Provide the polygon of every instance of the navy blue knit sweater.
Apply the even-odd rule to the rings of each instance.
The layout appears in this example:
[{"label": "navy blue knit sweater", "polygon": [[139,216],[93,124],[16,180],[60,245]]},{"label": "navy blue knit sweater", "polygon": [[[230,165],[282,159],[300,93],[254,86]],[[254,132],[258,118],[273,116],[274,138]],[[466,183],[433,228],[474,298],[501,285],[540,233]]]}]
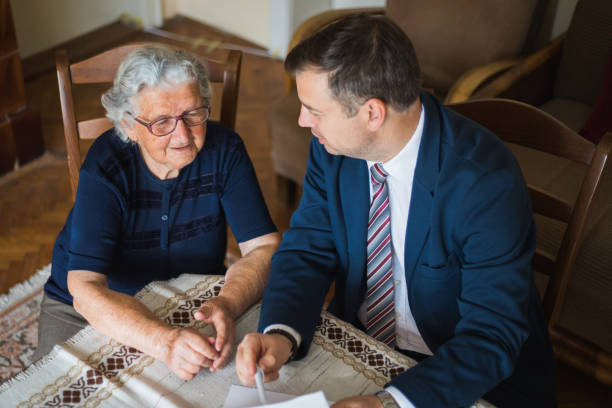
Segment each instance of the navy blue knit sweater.
[{"label": "navy blue knit sweater", "polygon": [[208,122],[205,143],[193,162],[181,170],[177,179],[160,180],[150,172],[143,160],[138,145],[121,141],[112,129],[100,136],[91,147],[81,169],[76,201],[54,246],[51,276],[45,286],[45,292],[49,297],[72,305],[72,298],[67,289],[67,272],[71,270],[88,270],[105,274],[110,289],[132,295],[154,280],[166,280],[184,273],[223,274],[225,270],[223,262],[226,249],[226,222],[240,243],[276,230],[267,209],[250,160],[241,139],[237,134],[217,123]]}]

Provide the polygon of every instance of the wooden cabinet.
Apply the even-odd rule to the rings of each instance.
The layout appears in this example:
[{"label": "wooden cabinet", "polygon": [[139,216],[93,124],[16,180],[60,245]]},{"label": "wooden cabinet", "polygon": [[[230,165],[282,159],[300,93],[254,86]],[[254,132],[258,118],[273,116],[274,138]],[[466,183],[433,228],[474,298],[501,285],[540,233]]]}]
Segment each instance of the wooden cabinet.
[{"label": "wooden cabinet", "polygon": [[0,0],[0,152],[0,175],[10,171],[17,165],[21,165],[41,155],[44,150],[44,144],[42,136],[40,116],[39,111],[27,105],[20,55],[17,46],[16,36],[10,6],[9,0]]}]

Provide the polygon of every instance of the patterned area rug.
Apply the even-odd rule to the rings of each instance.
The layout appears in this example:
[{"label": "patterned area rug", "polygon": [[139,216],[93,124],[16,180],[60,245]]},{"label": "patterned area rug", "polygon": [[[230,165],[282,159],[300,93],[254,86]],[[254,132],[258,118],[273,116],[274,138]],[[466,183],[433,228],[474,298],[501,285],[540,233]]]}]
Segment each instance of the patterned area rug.
[{"label": "patterned area rug", "polygon": [[15,285],[8,294],[0,296],[0,384],[22,371],[29,363],[30,356],[34,353],[37,346],[38,317],[40,312],[40,304],[43,293],[43,286],[50,274],[50,265],[39,271],[26,282]]}]

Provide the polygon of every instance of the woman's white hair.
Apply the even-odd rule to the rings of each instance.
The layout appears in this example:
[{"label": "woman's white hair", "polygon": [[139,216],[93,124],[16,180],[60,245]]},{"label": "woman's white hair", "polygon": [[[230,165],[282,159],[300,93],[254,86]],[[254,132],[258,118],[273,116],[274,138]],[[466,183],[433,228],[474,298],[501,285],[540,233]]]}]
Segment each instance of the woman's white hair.
[{"label": "woman's white hair", "polygon": [[112,87],[102,95],[101,102],[106,110],[106,116],[114,125],[118,135],[125,142],[131,141],[123,129],[124,121],[131,126],[134,122],[131,116],[125,114],[129,111],[135,115],[139,114],[139,107],[134,105],[134,96],[147,87],[170,86],[187,82],[198,83],[203,104],[209,104],[212,92],[207,69],[195,56],[184,51],[156,45],[148,45],[137,49],[128,55],[119,67]]}]

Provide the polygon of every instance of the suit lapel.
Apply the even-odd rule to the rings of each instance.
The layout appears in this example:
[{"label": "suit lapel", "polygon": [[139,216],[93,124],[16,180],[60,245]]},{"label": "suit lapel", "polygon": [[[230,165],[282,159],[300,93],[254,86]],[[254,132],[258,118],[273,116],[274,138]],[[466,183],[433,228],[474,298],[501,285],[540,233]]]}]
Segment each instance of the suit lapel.
[{"label": "suit lapel", "polygon": [[439,105],[430,94],[421,91],[421,101],[425,110],[425,120],[414,177],[410,207],[406,232],[405,247],[405,257],[404,262],[407,281],[410,282],[417,262],[422,252],[430,230],[430,218],[435,187],[439,173],[441,129],[440,124],[441,119],[439,111]]},{"label": "suit lapel", "polygon": [[[356,312],[362,299],[362,289],[365,285],[364,280],[366,253],[366,242],[369,202],[368,168],[365,161],[357,159],[345,157],[342,164],[339,184],[342,210],[346,227],[348,260],[347,292],[345,310],[349,313]],[[357,296],[349,294],[359,294]]]},{"label": "suit lapel", "polygon": [[413,274],[416,263],[422,251],[430,230],[430,217],[432,201],[432,197],[431,192],[419,183],[415,182],[413,185],[409,216],[406,230],[405,249],[405,270],[408,282],[410,282],[409,277]]}]

